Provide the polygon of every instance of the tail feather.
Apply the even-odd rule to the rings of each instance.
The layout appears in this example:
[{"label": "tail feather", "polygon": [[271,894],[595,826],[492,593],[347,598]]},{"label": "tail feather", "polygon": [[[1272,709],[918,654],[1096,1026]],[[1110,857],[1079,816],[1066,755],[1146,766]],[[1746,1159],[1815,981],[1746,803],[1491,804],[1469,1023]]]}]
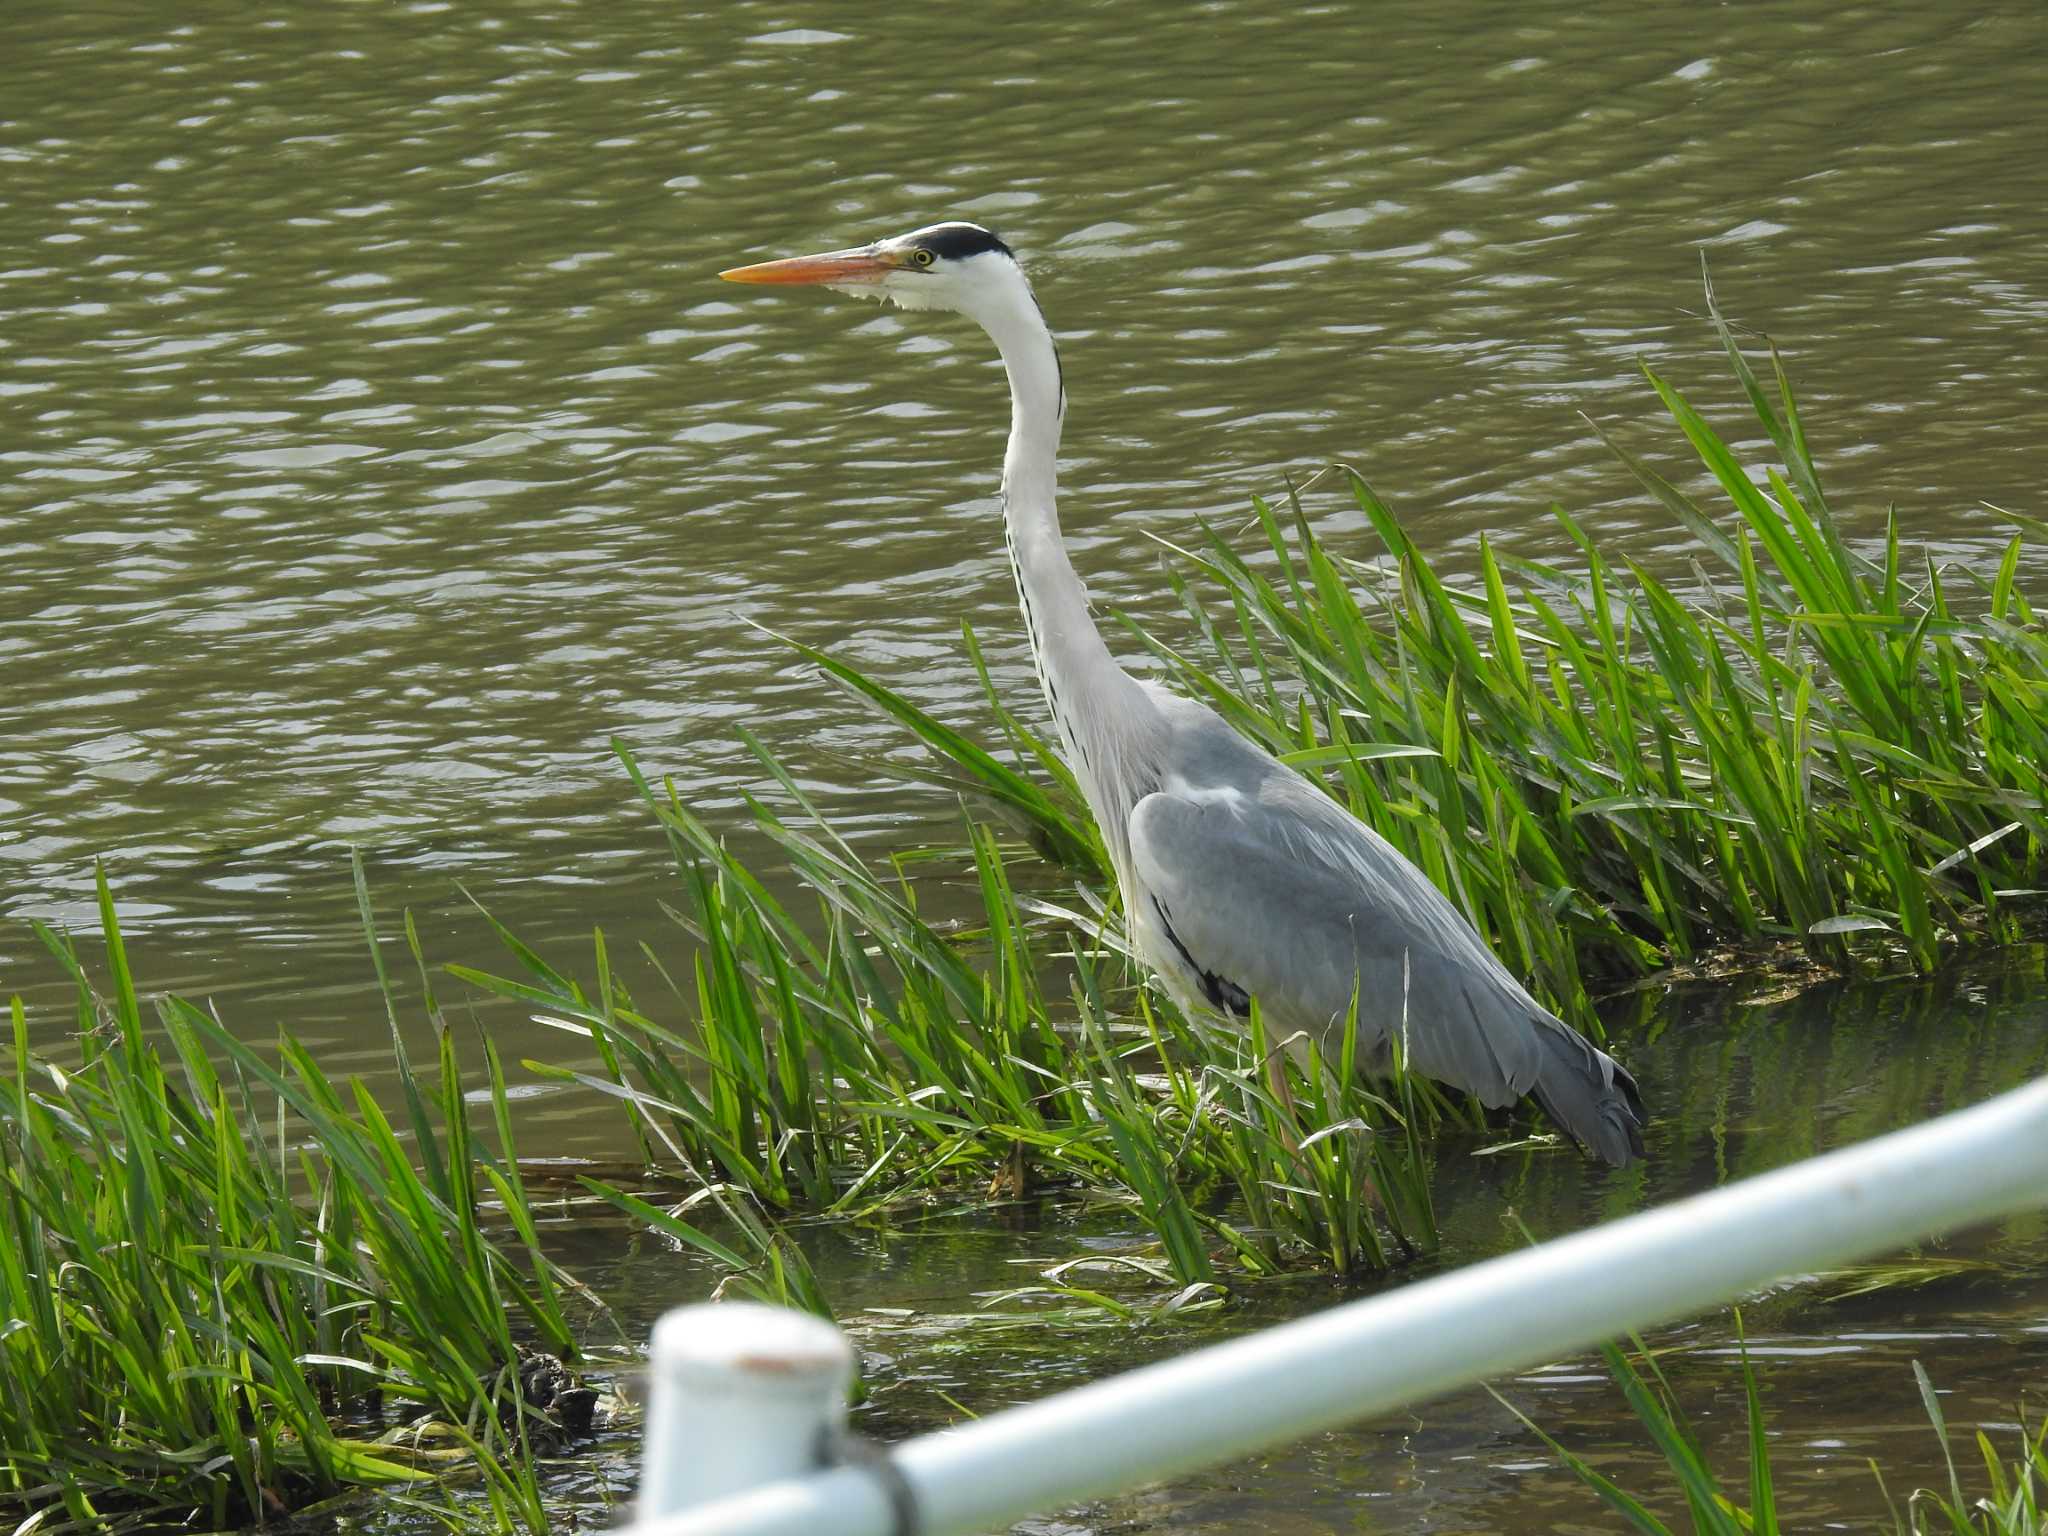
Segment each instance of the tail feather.
[{"label": "tail feather", "polygon": [[1541,1031],[1541,1055],[1531,1093],[1549,1116],[1570,1138],[1618,1168],[1644,1156],[1642,1129],[1647,1119],[1636,1082],[1625,1068],[1561,1022],[1547,1019]]}]

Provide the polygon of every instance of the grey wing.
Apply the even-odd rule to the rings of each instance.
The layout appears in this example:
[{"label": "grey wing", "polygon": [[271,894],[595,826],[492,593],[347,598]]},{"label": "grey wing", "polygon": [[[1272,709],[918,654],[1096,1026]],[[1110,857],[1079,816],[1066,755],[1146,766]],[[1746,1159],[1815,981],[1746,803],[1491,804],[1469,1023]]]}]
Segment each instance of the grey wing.
[{"label": "grey wing", "polygon": [[1139,801],[1128,819],[1133,866],[1173,944],[1206,980],[1253,995],[1276,1024],[1322,1034],[1343,1021],[1357,996],[1361,1060],[1385,1059],[1384,1044],[1404,1027],[1409,1067],[1499,1108],[1533,1091],[1567,1132],[1618,1164],[1640,1153],[1640,1104],[1627,1073],[1529,997],[1450,902],[1398,850],[1307,784],[1281,769],[1254,789],[1188,793],[1156,792]]},{"label": "grey wing", "polygon": [[1401,1027],[1405,1000],[1409,1060],[1423,1074],[1473,1092],[1490,1105],[1506,1105],[1528,1091],[1537,1057],[1524,1018],[1536,1009],[1440,893],[1412,865],[1358,822],[1355,846],[1286,805],[1277,808],[1241,797],[1188,797],[1160,791],[1143,799],[1130,815],[1133,863],[1166,928],[1194,967],[1257,998],[1275,1021],[1321,1034],[1347,1015],[1357,989],[1361,1046],[1381,1047]]}]

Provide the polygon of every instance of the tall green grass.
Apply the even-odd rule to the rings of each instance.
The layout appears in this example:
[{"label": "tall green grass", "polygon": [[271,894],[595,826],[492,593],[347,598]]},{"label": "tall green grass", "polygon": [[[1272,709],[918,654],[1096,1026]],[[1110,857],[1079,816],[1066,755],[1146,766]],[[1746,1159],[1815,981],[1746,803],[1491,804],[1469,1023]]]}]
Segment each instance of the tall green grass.
[{"label": "tall green grass", "polygon": [[[811,891],[816,908],[798,914],[667,785],[652,785],[623,750],[625,765],[664,828],[691,901],[673,914],[691,939],[687,973],[675,973],[651,947],[642,958],[692,1028],[664,1025],[632,996],[601,932],[593,942],[587,979],[578,979],[500,929],[523,974],[457,973],[575,1036],[595,1066],[525,1065],[620,1101],[644,1155],[776,1212],[850,1217],[959,1188],[1060,1186],[1123,1202],[1157,1237],[1164,1270],[1183,1286],[1214,1287],[1226,1279],[1314,1265],[1347,1274],[1377,1270],[1435,1241],[1420,1128],[1433,1107],[1407,1088],[1381,1093],[1339,1065],[1287,1062],[1304,1120],[1287,1114],[1266,1085],[1265,1058],[1282,1043],[1197,1028],[1163,999],[1138,991],[1113,925],[1018,892],[1007,853],[989,827],[970,821],[956,881],[977,900],[979,922],[938,926],[920,911],[921,888],[898,869],[878,869],[840,837],[779,761],[753,744],[797,816],[755,803],[754,820]],[[1055,990],[1053,960],[1063,961],[1066,992]]]},{"label": "tall green grass", "polygon": [[20,1001],[12,1004],[12,1057],[0,1090],[0,1466],[0,1513],[47,1531],[184,1525],[213,1530],[259,1521],[354,1486],[408,1486],[454,1458],[481,1470],[497,1516],[545,1528],[524,1450],[533,1431],[554,1426],[527,1394],[521,1367],[538,1350],[573,1359],[577,1344],[563,1304],[569,1281],[544,1255],[515,1158],[500,1061],[484,1041],[495,1148],[473,1126],[451,1031],[441,1028],[435,1072],[423,1078],[398,1051],[405,1111],[396,1122],[360,1085],[337,1086],[289,1035],[272,1060],[233,1037],[210,1013],[176,996],[157,999],[151,1030],[102,873],[98,895],[110,988],[99,994],[67,938],[39,930],[76,983],[76,1064],[32,1052]]},{"label": "tall green grass", "polygon": [[[2019,587],[2017,536],[1990,578],[1907,551],[1896,516],[1866,545],[1851,544],[1827,502],[1790,383],[1774,350],[1765,386],[1708,293],[1714,328],[1775,461],[1749,470],[1672,384],[1647,377],[1723,505],[1717,515],[1619,443],[1615,452],[1699,548],[1698,581],[1683,590],[1608,557],[1575,521],[1557,513],[1578,554],[1571,563],[1519,561],[1485,540],[1470,580],[1450,581],[1359,476],[1348,482],[1385,555],[1337,551],[1292,496],[1283,508],[1254,502],[1264,546],[1253,557],[1213,533],[1174,575],[1188,612],[1185,644],[1131,627],[1183,685],[1373,824],[1453,897],[1539,996],[1596,1035],[1599,988],[1724,946],[1789,945],[1844,971],[1869,961],[1926,968],[1966,939],[2008,937],[2048,884],[2048,629]],[[853,847],[766,744],[744,735],[762,770],[749,828],[808,893],[793,906],[678,795],[621,757],[666,832],[686,889],[687,970],[645,954],[670,998],[657,1009],[634,1003],[599,934],[581,982],[506,935],[522,975],[464,974],[578,1035],[597,1066],[548,1069],[617,1097],[649,1158],[670,1160],[775,1212],[850,1214],[991,1178],[1007,1190],[1034,1176],[1122,1199],[1152,1233],[1167,1273],[1195,1287],[1302,1266],[1369,1272],[1434,1239],[1426,1176],[1432,1127],[1482,1116],[1422,1083],[1359,1084],[1344,1061],[1295,1063],[1297,1120],[1265,1088],[1263,1029],[1212,1033],[1145,988],[1129,955],[1100,839],[1060,758],[997,695],[971,630],[965,656],[982,681],[994,738],[984,744],[829,653],[793,646],[824,678],[880,712],[927,749],[922,763],[868,766],[951,789],[982,808],[956,850],[886,861]],[[923,910],[943,887],[973,915],[937,924]]]}]

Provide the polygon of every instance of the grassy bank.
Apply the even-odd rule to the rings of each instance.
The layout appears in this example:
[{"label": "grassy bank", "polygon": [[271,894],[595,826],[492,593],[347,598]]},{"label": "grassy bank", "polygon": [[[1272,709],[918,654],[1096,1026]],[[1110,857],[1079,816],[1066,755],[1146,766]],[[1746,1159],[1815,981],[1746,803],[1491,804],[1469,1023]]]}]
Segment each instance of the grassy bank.
[{"label": "grassy bank", "polygon": [[549,1358],[576,1356],[564,1295],[574,1288],[542,1252],[513,1149],[502,1071],[484,1041],[495,1151],[472,1125],[452,1035],[444,1026],[433,1072],[414,1074],[392,1019],[405,1103],[396,1122],[359,1087],[336,1085],[288,1035],[274,1057],[250,1049],[195,1004],[166,996],[145,1016],[103,878],[99,895],[109,988],[95,990],[67,939],[42,936],[76,980],[75,1065],[31,1052],[21,1005],[12,1005],[12,1058],[0,1086],[0,1487],[0,1519],[46,1531],[249,1525],[354,1487],[423,1485],[451,1461],[482,1474],[483,1501],[497,1527],[546,1528],[526,1456],[530,1440],[587,1408]]}]

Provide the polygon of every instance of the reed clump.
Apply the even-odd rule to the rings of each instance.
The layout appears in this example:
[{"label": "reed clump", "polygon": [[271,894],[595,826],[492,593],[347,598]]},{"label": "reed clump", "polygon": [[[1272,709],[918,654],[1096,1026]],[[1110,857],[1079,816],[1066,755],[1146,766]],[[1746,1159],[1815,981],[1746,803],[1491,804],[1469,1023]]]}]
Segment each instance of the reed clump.
[{"label": "reed clump", "polygon": [[[2048,626],[2019,583],[2024,540],[2048,541],[2048,525],[2021,516],[1992,573],[1910,549],[1894,510],[1877,539],[1852,543],[1829,505],[1782,359],[1770,348],[1767,389],[1707,290],[1709,310],[1728,362],[1776,461],[1749,468],[1674,386],[1646,367],[1648,381],[1724,504],[1714,512],[1601,430],[1624,464],[1697,546],[1694,583],[1679,589],[1630,562],[1615,563],[1562,508],[1555,514],[1578,554],[1570,563],[1522,560],[1484,539],[1473,579],[1451,581],[1359,475],[1344,473],[1385,554],[1342,552],[1310,525],[1298,499],[1253,503],[1264,544],[1256,561],[1213,532],[1168,570],[1187,612],[1186,641],[1127,626],[1189,692],[1323,786],[1397,846],[1451,896],[1537,996],[1580,1027],[1598,1033],[1594,998],[1602,988],[1724,949],[1795,946],[1811,962],[1846,973],[1871,965],[1928,970],[1962,944],[2007,941],[2042,914],[2048,886]],[[915,734],[936,766],[916,775],[977,794],[1097,889],[1110,878],[1073,786],[1042,739],[990,698],[1004,750],[980,746],[844,664],[799,646],[799,652]]]},{"label": "reed clump", "polygon": [[1404,1083],[1376,1089],[1336,1062],[1288,1061],[1302,1120],[1276,1101],[1265,1080],[1265,1059],[1284,1042],[1203,1029],[1140,989],[1113,922],[1018,892],[1007,853],[989,826],[969,821],[961,874],[977,901],[973,919],[940,925],[920,911],[920,886],[896,870],[886,876],[839,836],[777,760],[754,742],[765,771],[781,783],[797,818],[756,802],[753,817],[817,897],[815,910],[799,916],[667,785],[650,784],[629,752],[621,757],[663,826],[692,901],[672,914],[692,938],[688,972],[676,975],[650,947],[643,956],[692,1027],[665,1026],[633,997],[600,932],[584,982],[505,934],[524,974],[457,973],[575,1036],[596,1066],[525,1065],[540,1074],[594,1088],[620,1101],[644,1158],[740,1193],[769,1212],[855,1218],[901,1202],[983,1186],[1010,1196],[1050,1186],[1124,1203],[1157,1239],[1162,1274],[1207,1296],[1230,1279],[1313,1265],[1344,1274],[1373,1272],[1435,1242],[1421,1130],[1434,1108]]},{"label": "reed clump", "polygon": [[563,1300],[569,1282],[543,1253],[513,1152],[502,1071],[486,1040],[496,1150],[473,1127],[450,1032],[441,1029],[438,1071],[422,1080],[399,1051],[405,1111],[395,1120],[360,1087],[338,1087],[288,1035],[272,1064],[187,1000],[161,997],[148,1027],[102,874],[99,905],[111,988],[100,996],[65,938],[42,934],[77,982],[75,1066],[31,1052],[21,1003],[12,1004],[12,1057],[0,1088],[0,1465],[0,1516],[42,1531],[188,1526],[216,1530],[264,1520],[352,1487],[421,1485],[453,1462],[482,1473],[483,1498],[497,1527],[547,1528],[524,1452],[532,1437],[587,1409],[589,1393],[557,1390],[563,1374],[542,1356],[576,1357]]}]

